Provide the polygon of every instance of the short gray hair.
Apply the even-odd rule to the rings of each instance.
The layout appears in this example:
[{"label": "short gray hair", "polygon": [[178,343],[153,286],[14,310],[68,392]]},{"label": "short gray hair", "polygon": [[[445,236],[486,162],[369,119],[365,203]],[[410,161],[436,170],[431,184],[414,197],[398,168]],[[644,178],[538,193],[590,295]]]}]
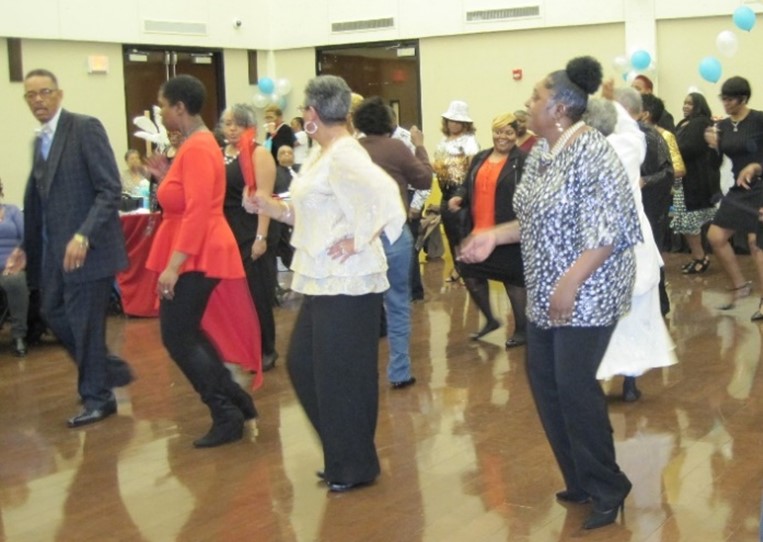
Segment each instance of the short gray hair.
[{"label": "short gray hair", "polygon": [[640,115],[642,111],[642,101],[641,94],[633,88],[626,87],[617,89],[616,88],[614,96],[616,101],[621,104],[630,115]]},{"label": "short gray hair", "polygon": [[247,104],[239,103],[228,107],[222,112],[221,119],[228,113],[230,113],[236,125],[246,128],[248,128],[256,125],[256,118],[254,110]]},{"label": "short gray hair", "polygon": [[345,123],[349,113],[351,101],[351,89],[341,77],[330,75],[321,75],[310,80],[305,89],[305,106],[310,106],[314,108],[322,122],[328,124]]},{"label": "short gray hair", "polygon": [[614,132],[617,121],[617,112],[615,107],[611,100],[595,97],[589,98],[586,111],[583,116],[583,120],[590,126],[601,132],[605,137]]}]

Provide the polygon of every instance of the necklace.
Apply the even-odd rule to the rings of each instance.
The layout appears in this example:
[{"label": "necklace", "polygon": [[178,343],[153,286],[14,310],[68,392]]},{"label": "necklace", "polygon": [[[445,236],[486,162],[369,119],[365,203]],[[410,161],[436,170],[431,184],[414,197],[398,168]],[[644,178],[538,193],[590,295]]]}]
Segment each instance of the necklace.
[{"label": "necklace", "polygon": [[735,121],[730,118],[729,119],[733,128],[733,132],[738,132],[738,125],[745,119],[741,119],[735,122]]},{"label": "necklace", "polygon": [[561,153],[575,133],[586,124],[581,120],[567,128],[560,136],[556,142],[550,150],[541,153],[540,160],[541,167],[548,167],[553,161],[556,156]]},{"label": "necklace", "polygon": [[551,155],[555,157],[562,151],[567,144],[571,138],[581,127],[585,125],[585,122],[581,120],[567,128],[560,136],[559,138],[551,149]]}]

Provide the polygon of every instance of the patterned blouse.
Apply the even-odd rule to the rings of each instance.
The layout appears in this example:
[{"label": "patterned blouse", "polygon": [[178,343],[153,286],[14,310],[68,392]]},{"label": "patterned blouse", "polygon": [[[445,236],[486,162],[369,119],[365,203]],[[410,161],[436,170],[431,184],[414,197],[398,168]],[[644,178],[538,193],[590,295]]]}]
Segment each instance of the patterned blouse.
[{"label": "patterned blouse", "polygon": [[527,159],[522,182],[517,187],[514,204],[520,224],[522,253],[528,294],[527,314],[530,321],[542,328],[554,327],[549,317],[550,298],[558,281],[584,251],[610,245],[615,249],[604,262],[578,289],[570,325],[577,327],[614,325],[619,317],[629,310],[636,269],[632,247],[642,240],[636,207],[626,173],[613,148],[597,130],[587,130],[552,159],[547,141],[540,139]]},{"label": "patterned blouse", "polygon": [[480,151],[476,136],[472,133],[465,133],[453,139],[444,138],[438,145],[434,156],[433,167],[445,202],[453,195],[456,189],[464,182],[471,158]]}]

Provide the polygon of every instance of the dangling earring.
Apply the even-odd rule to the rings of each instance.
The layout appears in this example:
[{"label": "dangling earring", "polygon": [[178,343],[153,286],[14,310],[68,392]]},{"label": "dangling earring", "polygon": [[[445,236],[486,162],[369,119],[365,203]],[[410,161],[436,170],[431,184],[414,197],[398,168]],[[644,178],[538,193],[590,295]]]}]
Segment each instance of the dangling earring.
[{"label": "dangling earring", "polygon": [[316,123],[313,121],[307,121],[304,126],[304,131],[309,135],[314,135],[317,131],[318,127]]},{"label": "dangling earring", "polygon": [[564,128],[558,120],[557,120],[555,124],[555,125],[557,129],[560,133],[564,132]]}]

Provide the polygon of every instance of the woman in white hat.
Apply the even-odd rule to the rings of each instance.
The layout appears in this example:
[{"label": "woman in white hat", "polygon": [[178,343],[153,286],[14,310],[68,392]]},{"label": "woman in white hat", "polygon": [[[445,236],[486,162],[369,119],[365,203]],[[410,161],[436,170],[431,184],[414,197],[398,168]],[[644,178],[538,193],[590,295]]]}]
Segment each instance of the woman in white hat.
[{"label": "woman in white hat", "polygon": [[[450,103],[448,110],[442,114],[442,132],[444,136],[436,149],[433,166],[442,195],[441,208],[441,215],[444,228],[454,262],[456,258],[455,250],[461,240],[460,215],[448,210],[448,201],[456,194],[456,190],[463,184],[472,157],[480,150],[479,145],[474,134],[475,130],[472,120],[469,115],[467,102],[455,100]],[[454,269],[447,281],[454,282],[459,280],[458,272]]]}]

